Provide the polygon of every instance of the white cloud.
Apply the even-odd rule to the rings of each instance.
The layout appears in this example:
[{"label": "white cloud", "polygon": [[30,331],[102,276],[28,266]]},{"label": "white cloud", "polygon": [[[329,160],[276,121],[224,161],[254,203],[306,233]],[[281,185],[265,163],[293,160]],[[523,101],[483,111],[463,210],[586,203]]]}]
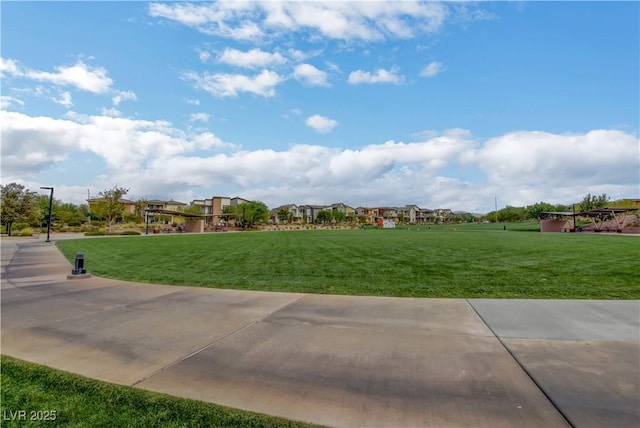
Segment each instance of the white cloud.
[{"label": "white cloud", "polygon": [[231,149],[235,148],[235,145],[223,141],[218,137],[214,134],[210,132],[206,132],[201,134],[196,135],[192,140],[195,145],[199,148],[205,150],[214,148],[219,149],[224,148]]},{"label": "white cloud", "polygon": [[386,83],[398,84],[404,81],[404,77],[397,74],[398,70],[395,66],[391,70],[379,69],[374,72],[376,73],[371,73],[367,71],[358,70],[351,72],[348,78],[348,83],[353,84],[360,84],[365,83],[369,84]]},{"label": "white cloud", "polygon": [[328,80],[328,74],[324,72],[309,64],[300,64],[295,67],[293,74],[294,78],[307,84],[311,86],[329,86]]},{"label": "white cloud", "polygon": [[6,75],[15,75],[19,76],[22,75],[22,71],[20,69],[18,64],[15,60],[2,58],[0,56],[0,76],[4,77]]},{"label": "white cloud", "polygon": [[210,117],[210,115],[206,113],[194,113],[190,115],[190,122],[200,121],[205,123],[209,121]]},{"label": "white cloud", "polygon": [[115,117],[119,117],[121,116],[121,112],[115,108],[104,108],[101,110],[101,114],[104,116]]},{"label": "white cloud", "polygon": [[[113,82],[105,68],[101,67],[94,67],[86,64],[81,60],[72,66],[57,66],[53,68],[57,71],[52,72],[30,69],[21,65],[16,60],[0,58],[0,75],[5,78],[13,77],[13,78],[33,80],[56,86],[71,87],[98,95],[112,95],[113,105],[118,106],[120,102],[127,100],[137,101],[137,95],[131,91],[122,91],[112,88]],[[13,88],[13,90],[52,100],[54,102],[69,108],[73,105],[71,92],[54,89],[50,86],[37,85],[33,88]],[[51,92],[57,92],[57,96],[52,96]],[[8,83],[4,82],[5,88]]]},{"label": "white cloud", "polygon": [[326,66],[332,71],[335,73],[341,74],[342,72],[339,66],[335,63],[329,61],[325,61]]},{"label": "white cloud", "polygon": [[20,104],[18,105],[23,106],[25,105],[24,101],[21,100],[17,98],[10,96],[0,96],[0,107],[1,109],[5,109],[9,108],[12,104]]},{"label": "white cloud", "polygon": [[398,2],[308,2],[286,1],[281,2],[265,1],[197,3],[152,3],[149,7],[149,14],[154,17],[176,21],[207,34],[239,40],[248,40],[295,32],[302,32],[333,39],[375,41],[398,38],[409,38],[438,31],[442,27],[448,12],[447,6],[440,3],[409,0]]},{"label": "white cloud", "polygon": [[136,101],[137,97],[135,93],[131,91],[116,91],[116,94],[112,99],[114,106],[118,106],[122,101]]},{"label": "white cloud", "polygon": [[210,60],[211,56],[211,54],[210,53],[206,51],[203,51],[199,53],[199,58],[201,62],[205,63]]},{"label": "white cloud", "polygon": [[200,104],[200,100],[198,99],[193,99],[185,98],[183,101],[188,104],[199,106]]},{"label": "white cloud", "polygon": [[[456,129],[438,133],[423,133],[419,141],[374,143],[355,149],[346,149],[307,145],[295,145],[281,151],[268,149],[244,150],[223,141],[211,132],[188,134],[166,122],[67,114],[68,120],[29,116],[15,112],[1,111],[0,115],[2,146],[2,180],[32,180],[39,172],[79,153],[92,153],[103,160],[108,169],[108,175],[94,179],[98,190],[114,183],[135,188],[135,194],[188,194],[187,190],[196,189],[198,193],[223,192],[261,200],[271,206],[287,203],[325,203],[344,201],[352,205],[401,205],[414,203],[424,208],[446,208],[484,212],[492,210],[495,196],[500,206],[530,204],[541,200],[553,203],[568,203],[579,200],[585,193],[606,193],[615,197],[637,197],[640,163],[640,142],[636,136],[621,131],[597,130],[581,134],[569,135],[524,131],[510,133],[483,141],[476,139],[469,131]],[[204,155],[200,150],[215,150],[219,153]]]},{"label": "white cloud", "polygon": [[59,98],[51,98],[54,102],[63,106],[69,108],[73,106],[72,98],[70,92],[67,91],[59,93]]},{"label": "white cloud", "polygon": [[262,70],[260,74],[253,76],[247,76],[239,74],[227,74],[219,73],[211,74],[207,72],[200,74],[193,72],[188,72],[183,74],[184,79],[194,82],[196,88],[203,90],[219,98],[231,97],[235,97],[242,92],[246,92],[265,97],[273,97],[275,94],[275,87],[285,80],[275,72],[266,70]]},{"label": "white cloud", "polygon": [[25,68],[20,66],[16,61],[9,59],[3,59],[0,63],[0,71],[15,77],[24,78],[50,83],[62,86],[73,86],[79,89],[97,94],[103,94],[109,91],[113,82],[111,78],[108,77],[106,69],[99,67],[93,67],[88,65],[81,61],[72,66],[59,66],[55,67],[56,72],[49,72]]},{"label": "white cloud", "polygon": [[305,122],[307,126],[315,130],[320,133],[328,133],[332,131],[338,124],[336,120],[323,116],[317,114],[311,116],[307,118]]},{"label": "white cloud", "polygon": [[285,64],[286,60],[280,53],[269,53],[257,48],[252,49],[246,52],[230,48],[226,48],[216,59],[217,62],[245,68],[260,68],[271,65]]},{"label": "white cloud", "polygon": [[508,186],[528,186],[536,187],[553,184],[562,187],[562,182],[569,183],[579,181],[585,185],[605,184],[621,184],[633,177],[637,178],[640,165],[640,145],[638,139],[622,131],[604,130],[595,130],[584,134],[563,135],[543,132],[516,132],[490,139],[481,148],[464,154],[461,161],[475,165],[482,169],[491,183],[499,184],[508,182]]},{"label": "white cloud", "polygon": [[419,76],[428,78],[433,77],[440,73],[443,70],[443,66],[441,62],[433,61],[424,68],[422,70]]},{"label": "white cloud", "polygon": [[56,119],[45,117],[31,117],[20,113],[0,111],[2,146],[2,174],[12,176],[31,176],[76,152],[91,152],[103,158],[109,168],[120,173],[134,173],[144,169],[144,163],[151,159],[168,159],[181,153],[186,153],[200,147],[235,147],[214,138],[212,133],[196,134],[188,134],[173,127],[168,122],[136,120],[107,116],[118,111],[105,110],[103,116],[87,116],[71,113],[66,116],[70,119]]}]

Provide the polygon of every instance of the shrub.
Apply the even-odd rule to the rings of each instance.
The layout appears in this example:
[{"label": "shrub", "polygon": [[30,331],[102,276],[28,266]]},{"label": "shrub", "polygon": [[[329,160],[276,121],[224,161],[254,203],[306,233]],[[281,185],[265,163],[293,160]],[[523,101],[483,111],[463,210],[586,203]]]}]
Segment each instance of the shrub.
[{"label": "shrub", "polygon": [[32,236],[33,234],[33,229],[29,227],[25,227],[27,228],[23,228],[20,232],[20,236]]},{"label": "shrub", "polygon": [[12,232],[18,232],[23,230],[24,229],[29,228],[29,224],[27,223],[14,223],[12,226]]},{"label": "shrub", "polygon": [[124,235],[140,235],[140,232],[132,230],[126,230],[119,234]]},{"label": "shrub", "polygon": [[85,232],[85,236],[102,236],[106,235],[105,231],[101,229],[100,230],[96,230]]}]

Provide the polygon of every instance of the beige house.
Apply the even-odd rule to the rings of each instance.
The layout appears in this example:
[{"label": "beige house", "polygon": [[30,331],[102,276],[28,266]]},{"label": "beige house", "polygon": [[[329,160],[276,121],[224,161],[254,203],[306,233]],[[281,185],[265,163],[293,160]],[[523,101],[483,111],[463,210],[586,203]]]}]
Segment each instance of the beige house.
[{"label": "beige house", "polygon": [[[270,210],[270,218],[272,223],[277,224],[292,222],[293,223],[300,223],[304,222],[304,210],[300,207],[295,204],[290,204],[286,205],[282,205],[274,209]],[[285,209],[288,213],[288,218],[285,220],[281,219],[278,214]]]},{"label": "beige house", "polygon": [[208,226],[209,225],[215,225],[232,222],[235,220],[235,214],[229,214],[227,208],[237,206],[243,203],[251,202],[243,198],[235,197],[214,196],[207,199],[193,200],[190,204],[200,207],[200,212],[206,216]]},{"label": "beige house", "polygon": [[[123,216],[134,215],[136,212],[136,202],[131,200],[123,199],[119,199],[118,201],[123,207]],[[92,198],[87,200],[90,211],[95,212],[97,204],[105,198]]]}]

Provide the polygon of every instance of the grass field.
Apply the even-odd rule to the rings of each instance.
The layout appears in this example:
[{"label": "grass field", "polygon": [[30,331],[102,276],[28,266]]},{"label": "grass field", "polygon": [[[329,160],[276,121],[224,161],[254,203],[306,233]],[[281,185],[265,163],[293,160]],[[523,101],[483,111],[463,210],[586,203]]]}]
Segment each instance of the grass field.
[{"label": "grass field", "polygon": [[[242,411],[203,402],[178,398],[133,388],[102,382],[8,357],[1,356],[1,391],[2,427],[52,426],[79,427],[269,427],[312,427],[310,425],[255,413]],[[18,411],[25,411],[24,419]]]},{"label": "grass field", "polygon": [[436,297],[633,299],[640,299],[639,269],[640,241],[637,237],[558,233],[540,234],[537,224],[523,223],[503,225],[493,224],[419,227],[395,229],[222,233],[212,234],[106,238],[60,241],[56,244],[71,262],[76,252],[84,252],[86,268],[95,275],[135,281],[222,288],[358,295]]}]

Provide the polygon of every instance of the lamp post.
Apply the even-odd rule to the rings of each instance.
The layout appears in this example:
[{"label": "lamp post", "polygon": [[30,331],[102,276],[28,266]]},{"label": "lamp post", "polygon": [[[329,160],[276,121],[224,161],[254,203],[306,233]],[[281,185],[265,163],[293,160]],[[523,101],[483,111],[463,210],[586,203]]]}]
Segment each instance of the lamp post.
[{"label": "lamp post", "polygon": [[50,242],[50,235],[52,216],[52,208],[53,194],[54,188],[52,187],[40,187],[40,189],[50,190],[49,205],[48,217],[47,228],[47,238],[45,242],[49,243]]}]

